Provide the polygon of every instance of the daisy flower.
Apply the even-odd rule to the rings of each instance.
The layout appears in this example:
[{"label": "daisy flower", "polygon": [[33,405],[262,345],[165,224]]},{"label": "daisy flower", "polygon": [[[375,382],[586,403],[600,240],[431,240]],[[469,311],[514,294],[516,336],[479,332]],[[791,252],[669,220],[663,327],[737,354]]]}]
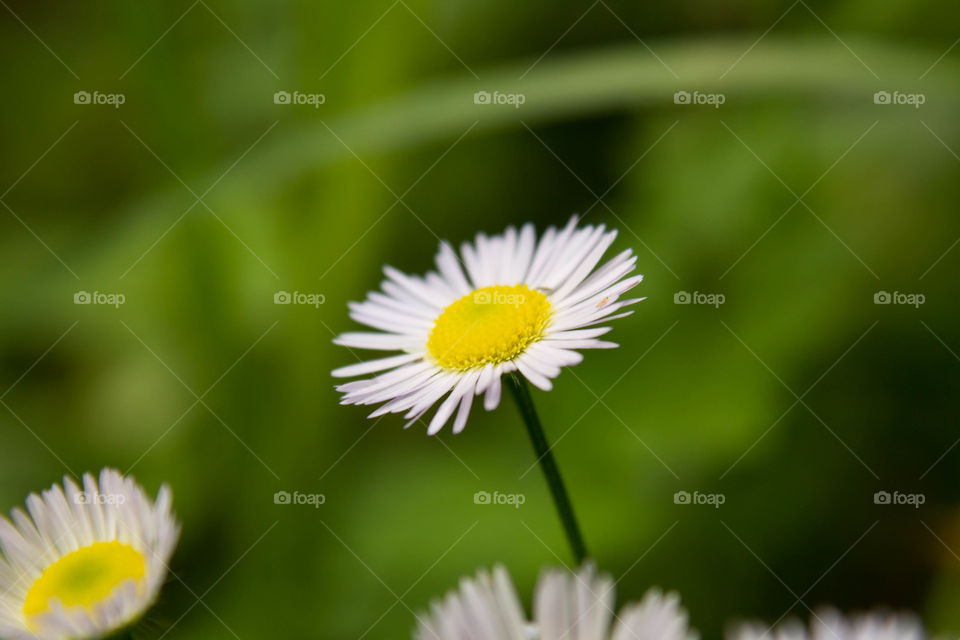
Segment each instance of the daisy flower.
[{"label": "daisy flower", "polygon": [[163,485],[154,503],[134,480],[108,468],[103,470],[98,481],[90,474],[84,476],[82,490],[72,479],[64,478],[63,486],[55,485],[41,495],[31,494],[26,501],[26,512],[18,507],[11,512],[11,521],[0,516],[0,637],[16,640],[70,640],[105,637],[136,622],[156,600],[167,573],[167,563],[179,537],[179,526],[171,513],[172,493]]},{"label": "daisy flower", "polygon": [[627,277],[635,268],[636,258],[631,250],[623,251],[598,268],[601,259],[618,234],[601,226],[577,226],[575,216],[562,230],[551,227],[538,239],[531,223],[495,236],[478,234],[474,243],[463,243],[459,255],[444,241],[436,257],[437,270],[420,277],[405,274],[389,266],[383,268],[387,279],[361,303],[350,303],[350,317],[376,330],[341,334],[333,342],[347,347],[401,353],[335,369],[334,377],[376,376],[339,385],[343,404],[380,405],[369,417],[402,412],[410,425],[439,403],[426,432],[436,434],[456,414],[452,430],[457,434],[465,427],[474,397],[485,393],[484,408],[491,411],[500,404],[502,375],[517,372],[542,390],[550,390],[562,367],[578,364],[583,358],[579,350],[617,347],[600,339],[611,327],[597,325],[631,314],[621,309],[639,300],[620,297],[642,280],[642,275]]},{"label": "daisy flower", "polygon": [[597,574],[592,564],[586,563],[576,574],[560,569],[547,570],[540,576],[534,596],[534,619],[528,621],[507,571],[498,565],[492,572],[480,571],[475,578],[463,578],[459,589],[432,603],[429,613],[418,616],[418,626],[414,633],[415,640],[696,640],[697,635],[689,630],[687,614],[680,606],[678,596],[673,593],[665,595],[655,589],[649,590],[640,602],[624,607],[618,615],[614,613],[615,585],[609,575]]},{"label": "daisy flower", "polygon": [[913,615],[898,615],[874,612],[845,616],[833,609],[824,609],[814,614],[811,620],[809,630],[795,621],[782,625],[775,629],[770,629],[758,624],[741,625],[726,635],[729,640],[924,640],[925,634],[922,624]]}]

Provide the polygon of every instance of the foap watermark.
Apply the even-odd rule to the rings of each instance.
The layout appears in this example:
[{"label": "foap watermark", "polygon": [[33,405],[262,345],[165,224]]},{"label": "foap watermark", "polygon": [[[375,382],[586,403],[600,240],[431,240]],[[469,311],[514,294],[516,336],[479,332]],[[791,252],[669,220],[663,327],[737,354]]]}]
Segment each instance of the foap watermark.
[{"label": "foap watermark", "polygon": [[307,293],[296,291],[292,292],[282,291],[277,291],[274,295],[274,304],[281,305],[303,305],[312,306],[316,308],[325,303],[325,295],[318,293]]},{"label": "foap watermark", "polygon": [[925,103],[926,99],[925,94],[921,93],[906,93],[894,90],[893,92],[881,91],[874,93],[873,100],[875,104],[882,105],[906,105],[918,108]]},{"label": "foap watermark", "polygon": [[897,291],[891,292],[883,291],[879,291],[874,294],[874,304],[881,305],[908,305],[917,308],[925,303],[925,295],[920,293],[906,293]]},{"label": "foap watermark", "polygon": [[298,91],[289,92],[281,90],[274,93],[273,98],[274,104],[283,105],[308,105],[318,109],[321,105],[325,104],[326,99],[325,94],[319,93],[305,93]]},{"label": "foap watermark", "polygon": [[74,304],[83,305],[108,305],[116,308],[125,303],[125,295],[121,293],[108,293],[96,291],[91,292],[85,291],[76,291],[73,297]]},{"label": "foap watermark", "polygon": [[123,505],[126,501],[126,495],[122,494],[116,494],[82,491],[73,495],[73,503],[80,505]]},{"label": "foap watermark", "polygon": [[522,93],[505,93],[498,91],[489,92],[487,91],[479,91],[473,94],[473,103],[479,105],[510,105],[517,109],[526,102],[526,96]]},{"label": "foap watermark", "polygon": [[277,505],[311,506],[317,509],[326,502],[325,494],[320,494],[302,493],[298,491],[289,492],[287,491],[279,491],[274,494],[273,501]]},{"label": "foap watermark", "polygon": [[90,92],[81,90],[73,94],[73,103],[79,105],[108,105],[118,109],[126,101],[125,94],[121,93],[104,93],[97,91]]},{"label": "foap watermark", "polygon": [[702,493],[698,491],[690,492],[680,490],[673,495],[673,503],[679,505],[709,505],[718,508],[726,502],[725,494],[719,493]]},{"label": "foap watermark", "polygon": [[716,308],[725,303],[725,295],[721,293],[705,293],[696,291],[692,292],[683,291],[679,291],[674,294],[674,303],[680,305],[708,305]]},{"label": "foap watermark", "polygon": [[474,494],[473,498],[474,504],[481,505],[510,505],[518,508],[525,503],[525,495],[521,493],[513,494],[502,493],[498,491],[491,492],[485,491],[479,491]]},{"label": "foap watermark", "polygon": [[682,105],[708,105],[718,109],[726,100],[725,94],[721,93],[704,93],[697,90],[690,92],[681,90],[674,93],[673,100],[675,104]]},{"label": "foap watermark", "polygon": [[925,495],[921,493],[902,493],[898,491],[889,492],[881,490],[876,492],[873,498],[874,504],[879,505],[904,505],[911,506],[917,509],[926,502]]},{"label": "foap watermark", "polygon": [[518,307],[525,303],[525,296],[521,294],[513,294],[493,293],[485,291],[479,291],[474,294],[474,303],[480,305],[493,304],[506,305]]}]

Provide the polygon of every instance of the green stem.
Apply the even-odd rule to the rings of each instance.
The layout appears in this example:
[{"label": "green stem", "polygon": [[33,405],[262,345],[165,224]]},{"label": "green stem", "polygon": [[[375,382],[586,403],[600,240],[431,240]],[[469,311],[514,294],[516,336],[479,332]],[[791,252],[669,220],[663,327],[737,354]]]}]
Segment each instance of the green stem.
[{"label": "green stem", "polygon": [[568,494],[535,409],[527,381],[522,375],[514,374],[507,377],[507,385],[512,393],[525,424],[539,462],[550,490],[568,540],[577,563],[582,563],[588,554]]}]

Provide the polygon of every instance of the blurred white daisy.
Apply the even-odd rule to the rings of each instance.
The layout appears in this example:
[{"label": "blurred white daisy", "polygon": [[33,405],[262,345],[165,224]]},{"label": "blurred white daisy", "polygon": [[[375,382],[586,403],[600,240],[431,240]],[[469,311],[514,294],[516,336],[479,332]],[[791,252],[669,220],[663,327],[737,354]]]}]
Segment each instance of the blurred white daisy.
[{"label": "blurred white daisy", "polygon": [[727,634],[728,640],[923,640],[925,636],[922,624],[913,615],[900,615],[885,613],[865,613],[845,616],[833,609],[825,609],[816,612],[811,619],[809,630],[794,620],[773,629],[769,629],[755,622],[737,627]]},{"label": "blurred white daisy", "polygon": [[39,495],[31,494],[26,501],[26,512],[18,508],[11,511],[11,521],[0,516],[0,637],[18,640],[34,639],[53,640],[101,638],[136,622],[156,600],[167,573],[167,564],[179,536],[179,526],[171,513],[172,495],[168,487],[162,487],[154,503],[134,480],[108,468],[103,470],[98,481],[90,474],[84,476],[82,489],[70,478]]},{"label": "blurred white daisy", "polygon": [[547,570],[540,576],[534,597],[534,620],[528,621],[510,578],[504,567],[495,567],[493,572],[480,571],[475,578],[463,578],[459,589],[432,603],[430,611],[419,616],[414,636],[418,640],[695,640],[697,635],[689,629],[687,614],[680,606],[678,596],[673,593],[665,595],[655,589],[649,590],[640,603],[628,605],[615,615],[615,590],[613,581],[605,574],[597,575],[593,566],[587,563],[576,574],[560,569]]},{"label": "blurred white daisy", "polygon": [[538,388],[549,390],[562,367],[580,363],[583,349],[611,348],[618,345],[598,339],[611,328],[595,326],[630,314],[621,310],[639,299],[620,300],[622,295],[643,280],[641,275],[627,277],[635,268],[636,256],[628,249],[596,268],[617,234],[600,226],[577,227],[574,217],[562,230],[550,226],[538,241],[531,223],[491,237],[479,233],[474,243],[463,243],[460,256],[444,241],[436,258],[437,269],[422,277],[407,275],[387,265],[381,291],[369,293],[364,303],[350,303],[350,317],[378,331],[342,333],[334,343],[356,348],[404,353],[348,366],[332,371],[335,377],[355,377],[383,371],[374,377],[339,385],[343,404],[382,405],[369,416],[404,412],[410,426],[446,395],[428,426],[428,434],[436,434],[455,413],[454,434],[463,430],[475,395],[485,394],[484,407],[489,411],[499,405],[502,375],[517,371]]}]

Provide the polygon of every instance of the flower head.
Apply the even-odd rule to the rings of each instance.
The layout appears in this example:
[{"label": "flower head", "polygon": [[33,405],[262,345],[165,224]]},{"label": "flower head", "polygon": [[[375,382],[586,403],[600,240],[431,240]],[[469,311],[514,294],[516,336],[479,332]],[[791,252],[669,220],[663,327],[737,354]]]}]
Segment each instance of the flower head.
[{"label": "flower head", "polygon": [[109,468],[103,470],[98,481],[89,473],[83,477],[83,490],[70,478],[39,495],[31,494],[26,501],[27,511],[13,509],[10,520],[0,517],[0,638],[53,640],[99,638],[135,623],[155,601],[167,573],[167,564],[179,537],[179,526],[171,513],[172,494],[164,485],[154,503],[134,481]]},{"label": "flower head", "polygon": [[908,615],[898,615],[874,612],[845,616],[833,609],[824,609],[815,613],[811,620],[809,630],[795,621],[789,622],[773,630],[755,623],[739,626],[726,635],[730,640],[923,640],[925,636],[923,627],[915,617]]},{"label": "flower head", "polygon": [[690,631],[686,613],[680,606],[678,596],[651,589],[639,603],[627,605],[617,615],[614,610],[614,583],[608,575],[597,574],[592,564],[586,564],[576,573],[558,569],[547,570],[541,575],[534,598],[534,618],[528,622],[509,576],[503,567],[496,567],[492,572],[480,571],[475,578],[463,578],[458,590],[433,603],[429,612],[418,617],[418,625],[414,635],[417,640],[694,640],[697,636]]},{"label": "flower head", "polygon": [[620,298],[642,280],[642,276],[627,277],[635,269],[636,257],[628,249],[596,268],[617,235],[601,226],[577,227],[575,217],[561,230],[550,226],[538,241],[531,223],[491,237],[479,233],[474,243],[463,243],[459,257],[448,243],[442,242],[436,260],[437,270],[420,277],[407,275],[387,266],[381,292],[371,292],[363,303],[350,303],[350,317],[377,331],[344,333],[334,343],[354,348],[403,353],[343,367],[332,372],[335,377],[376,376],[339,385],[344,404],[381,405],[370,417],[403,412],[411,425],[437,403],[441,404],[428,425],[428,434],[436,434],[456,412],[453,429],[456,434],[464,428],[475,396],[485,394],[484,407],[489,411],[499,405],[502,375],[517,372],[542,389],[549,390],[562,367],[578,364],[583,358],[579,350],[616,347],[614,343],[598,339],[611,328],[597,325],[632,313],[621,309],[639,300]]}]

